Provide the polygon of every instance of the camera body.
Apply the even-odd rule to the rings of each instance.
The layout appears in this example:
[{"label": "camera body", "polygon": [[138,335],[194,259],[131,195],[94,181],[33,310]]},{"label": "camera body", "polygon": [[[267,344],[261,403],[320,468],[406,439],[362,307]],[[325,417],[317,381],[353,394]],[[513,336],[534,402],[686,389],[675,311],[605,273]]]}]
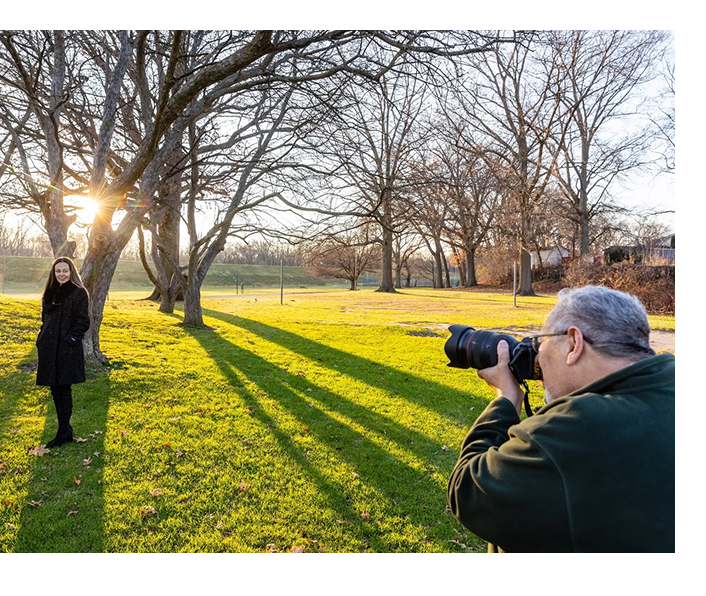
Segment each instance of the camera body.
[{"label": "camera body", "polygon": [[464,369],[471,368],[479,370],[497,365],[497,345],[502,339],[508,343],[510,354],[509,367],[519,384],[526,380],[542,380],[541,370],[536,361],[536,353],[532,347],[530,337],[519,340],[511,336],[488,331],[477,330],[472,327],[460,325],[452,325],[448,328],[452,335],[447,341],[444,348],[446,354],[450,361],[447,366]]}]

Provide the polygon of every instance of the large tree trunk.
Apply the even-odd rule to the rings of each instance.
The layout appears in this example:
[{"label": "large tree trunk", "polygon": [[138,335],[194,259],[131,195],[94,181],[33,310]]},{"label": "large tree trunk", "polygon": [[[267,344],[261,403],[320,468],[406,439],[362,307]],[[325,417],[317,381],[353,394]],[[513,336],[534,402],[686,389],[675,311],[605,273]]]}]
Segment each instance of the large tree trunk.
[{"label": "large tree trunk", "polygon": [[441,258],[444,269],[445,283],[446,283],[445,287],[449,288],[451,287],[450,274],[448,262],[444,253],[442,249],[441,254]]},{"label": "large tree trunk", "polygon": [[536,296],[532,286],[531,255],[524,247],[523,247],[520,251],[520,284],[519,295],[524,296]]},{"label": "large tree trunk", "polygon": [[105,248],[100,246],[89,249],[89,253],[84,261],[81,273],[83,283],[89,295],[89,311],[91,326],[84,338],[84,353],[88,362],[104,364],[108,361],[100,349],[100,330],[102,322],[104,308],[112,278],[118,263],[121,250],[108,253]]},{"label": "large tree trunk", "polygon": [[378,292],[395,293],[393,274],[393,259],[392,255],[393,249],[393,233],[390,225],[392,217],[391,199],[387,189],[383,198],[382,240],[382,271],[380,287],[376,291]]},{"label": "large tree trunk", "polygon": [[520,236],[519,240],[520,246],[520,282],[519,295],[524,296],[535,296],[532,283],[531,255],[529,251],[529,247],[531,235],[530,208],[530,199],[526,196],[520,196]]},{"label": "large tree trunk", "polygon": [[579,213],[580,241],[580,256],[588,256],[590,247],[588,201],[588,169],[589,147],[588,142],[584,139],[582,143],[582,160],[579,178],[579,203],[578,207]]},{"label": "large tree trunk", "polygon": [[[181,142],[176,142],[170,152],[164,166],[164,172],[165,176],[158,189],[157,198],[150,212],[150,218],[159,237],[161,250],[158,254],[159,263],[154,264],[161,269],[159,277],[162,281],[155,289],[150,299],[160,302],[159,311],[168,314],[173,314],[175,303],[180,297],[183,301],[183,291],[175,276],[176,271],[173,264],[180,264],[180,234],[181,220],[183,168],[186,154]],[[186,69],[185,56],[182,56],[175,69],[175,73],[178,77],[183,75]]]},{"label": "large tree trunk", "polygon": [[63,31],[53,31],[54,43],[53,62],[51,78],[51,93],[49,101],[49,114],[39,113],[42,127],[46,143],[49,179],[51,185],[49,195],[49,205],[45,218],[45,225],[54,257],[65,256],[74,258],[76,243],[68,241],[68,229],[75,219],[75,216],[67,216],[64,210],[63,151],[60,143],[59,132],[61,125],[61,106],[64,99],[66,64],[64,37]]},{"label": "large tree trunk", "polygon": [[464,263],[458,263],[459,281],[459,285],[466,287],[466,268]]},{"label": "large tree trunk", "polygon": [[464,287],[474,287],[478,285],[476,273],[475,260],[475,256],[474,251],[469,249],[470,250],[466,250],[466,273],[467,271],[466,286]]},{"label": "large tree trunk", "polygon": [[184,324],[203,328],[205,325],[203,320],[202,309],[200,298],[200,285],[195,276],[189,277],[184,293]]}]

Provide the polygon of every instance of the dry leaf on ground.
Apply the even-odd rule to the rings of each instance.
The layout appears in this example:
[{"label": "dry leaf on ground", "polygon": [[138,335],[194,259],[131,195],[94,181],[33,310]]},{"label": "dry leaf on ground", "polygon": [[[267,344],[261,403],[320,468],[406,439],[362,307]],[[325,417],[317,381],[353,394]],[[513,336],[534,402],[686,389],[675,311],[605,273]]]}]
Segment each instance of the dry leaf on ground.
[{"label": "dry leaf on ground", "polygon": [[50,450],[41,445],[40,445],[29,451],[29,454],[38,456],[40,457],[46,454],[50,453]]}]

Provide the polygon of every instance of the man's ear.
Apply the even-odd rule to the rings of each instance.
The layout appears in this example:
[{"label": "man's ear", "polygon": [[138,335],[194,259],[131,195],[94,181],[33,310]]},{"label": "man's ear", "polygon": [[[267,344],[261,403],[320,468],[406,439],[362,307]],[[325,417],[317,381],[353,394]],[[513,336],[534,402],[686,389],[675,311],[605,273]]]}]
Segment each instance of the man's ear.
[{"label": "man's ear", "polygon": [[568,329],[567,333],[570,351],[567,353],[566,360],[567,365],[573,365],[577,363],[585,350],[586,343],[579,328],[573,326]]}]

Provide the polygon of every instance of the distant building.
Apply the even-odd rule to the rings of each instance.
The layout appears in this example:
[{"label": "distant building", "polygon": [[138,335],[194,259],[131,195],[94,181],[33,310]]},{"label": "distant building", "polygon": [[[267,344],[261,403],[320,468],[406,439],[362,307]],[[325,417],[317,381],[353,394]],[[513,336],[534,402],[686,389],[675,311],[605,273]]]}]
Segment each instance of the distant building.
[{"label": "distant building", "polygon": [[642,262],[648,261],[653,263],[658,262],[671,263],[675,263],[675,234],[671,234],[655,240],[651,245],[643,246],[613,246],[609,247],[604,250],[604,258],[606,263],[614,263],[623,261]]},{"label": "distant building", "polygon": [[556,249],[556,248],[549,250],[540,250],[538,255],[536,251],[531,253],[531,264],[532,268],[540,267],[540,256],[541,258],[541,266],[551,266],[560,265],[565,257],[566,258],[570,255],[566,249]]}]

